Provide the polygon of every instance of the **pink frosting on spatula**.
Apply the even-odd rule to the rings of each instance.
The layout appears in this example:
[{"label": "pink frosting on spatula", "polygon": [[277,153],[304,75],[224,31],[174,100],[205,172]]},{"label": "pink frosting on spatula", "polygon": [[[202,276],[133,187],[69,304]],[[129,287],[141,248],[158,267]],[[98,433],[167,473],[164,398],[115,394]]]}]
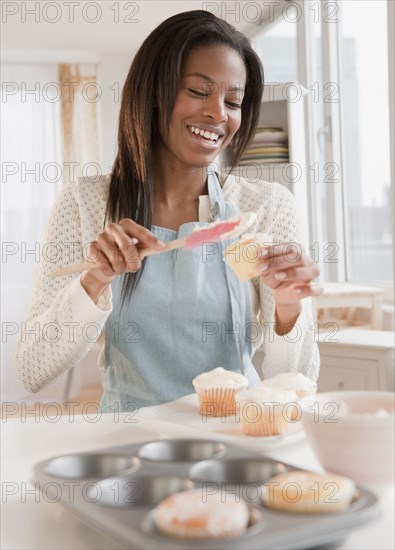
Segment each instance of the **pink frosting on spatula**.
[{"label": "pink frosting on spatula", "polygon": [[187,237],[186,242],[184,247],[186,250],[194,248],[199,246],[204,243],[211,242],[215,242],[220,241],[222,236],[229,232],[233,230],[240,225],[240,219],[235,221],[224,221],[216,224],[211,227],[200,229],[192,232],[190,236]]}]

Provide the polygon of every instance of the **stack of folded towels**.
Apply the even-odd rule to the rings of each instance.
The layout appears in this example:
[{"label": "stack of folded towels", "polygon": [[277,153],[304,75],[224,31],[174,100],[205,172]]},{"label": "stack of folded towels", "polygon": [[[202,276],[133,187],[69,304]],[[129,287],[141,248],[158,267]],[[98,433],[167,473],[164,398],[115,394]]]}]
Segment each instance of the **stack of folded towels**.
[{"label": "stack of folded towels", "polygon": [[285,163],[289,162],[288,135],[282,128],[262,127],[258,127],[255,137],[240,160],[238,164],[263,163]]}]

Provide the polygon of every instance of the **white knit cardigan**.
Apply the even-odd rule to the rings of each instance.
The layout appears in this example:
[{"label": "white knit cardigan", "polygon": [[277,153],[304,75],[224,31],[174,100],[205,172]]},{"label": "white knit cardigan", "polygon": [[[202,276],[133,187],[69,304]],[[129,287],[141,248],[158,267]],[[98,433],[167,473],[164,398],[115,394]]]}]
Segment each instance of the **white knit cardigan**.
[{"label": "white knit cardigan", "polygon": [[[41,258],[38,268],[25,322],[21,326],[15,351],[14,363],[17,375],[24,388],[31,392],[39,391],[82,359],[97,341],[100,347],[99,367],[104,368],[104,325],[112,309],[112,295],[110,286],[102,295],[97,305],[91,300],[80,283],[80,273],[52,279],[51,272],[58,267],[82,261],[87,244],[95,239],[102,230],[110,175],[95,177],[83,177],[76,183],[65,186],[60,193],[52,210],[44,239]],[[259,279],[255,279],[250,283],[252,302],[251,318],[261,327],[262,340],[255,342],[255,348],[263,342],[264,357],[263,366],[263,377],[267,378],[279,372],[299,371],[315,381],[318,377],[319,365],[318,347],[315,341],[310,299],[302,300],[302,311],[293,330],[284,336],[277,335],[274,330],[274,303],[271,290]],[[256,211],[259,219],[250,232],[269,232],[274,242],[300,242],[300,230],[293,196],[283,185],[261,181],[252,181],[231,175],[226,178],[220,174],[220,179],[226,200],[232,202],[240,212]],[[208,221],[208,196],[200,196],[199,221]]]}]

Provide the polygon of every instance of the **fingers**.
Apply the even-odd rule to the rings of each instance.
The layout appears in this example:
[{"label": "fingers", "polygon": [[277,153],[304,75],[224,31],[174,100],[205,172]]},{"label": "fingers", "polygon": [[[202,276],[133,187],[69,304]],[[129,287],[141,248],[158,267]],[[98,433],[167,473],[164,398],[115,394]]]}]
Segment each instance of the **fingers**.
[{"label": "fingers", "polygon": [[88,251],[88,260],[94,261],[99,269],[108,273],[110,269],[113,274],[121,274],[125,272],[135,272],[142,267],[137,247],[150,247],[159,250],[166,246],[147,229],[129,219],[124,219],[119,224],[113,223],[108,224],[104,230],[98,235],[97,239],[90,244]]},{"label": "fingers", "polygon": [[301,279],[310,280],[316,278],[319,274],[319,269],[310,257],[306,254],[301,246],[294,243],[286,243],[279,245],[271,245],[262,249],[260,254],[261,258],[258,269],[263,278],[268,278],[272,277],[280,281]]},{"label": "fingers", "polygon": [[141,263],[136,246],[138,240],[136,237],[130,236],[125,232],[120,224],[111,223],[106,228],[99,236],[97,240],[100,246],[102,251],[106,256],[110,262],[116,274],[120,274],[126,271],[131,272],[135,272],[141,267]]},{"label": "fingers", "polygon": [[136,271],[139,267],[138,262],[138,255],[132,240],[130,238],[128,243],[119,235],[111,233],[111,230],[106,230],[97,237],[98,248],[101,260],[105,258],[111,266],[115,274],[120,274],[129,269],[132,272]]},{"label": "fingers", "polygon": [[103,283],[107,283],[111,281],[114,277],[116,273],[115,272],[110,261],[108,259],[106,255],[101,252],[100,245],[95,241],[90,243],[87,251],[87,255],[86,259],[93,262],[93,266],[90,273],[94,274],[95,278]]},{"label": "fingers", "polygon": [[310,257],[306,255],[303,248],[298,243],[282,243],[284,244],[273,245],[269,245],[262,248],[260,254],[261,259],[260,262],[260,270],[263,274],[269,270],[273,272],[307,265],[308,266],[313,265],[313,262]]},{"label": "fingers", "polygon": [[[120,221],[119,225],[127,235],[137,238],[139,242],[147,247],[153,248],[159,250],[165,247],[165,243],[164,243],[159,239],[150,231],[146,228],[138,224],[130,219],[127,218]],[[110,224],[113,225],[118,225],[116,224]]]},{"label": "fingers", "polygon": [[296,280],[305,281],[311,281],[318,277],[320,273],[319,267],[314,264],[310,267],[306,267],[292,268],[285,270],[281,270],[281,269],[274,274],[274,278],[279,281],[298,281]]},{"label": "fingers", "polygon": [[294,283],[282,283],[276,288],[272,289],[274,299],[276,304],[285,306],[297,304],[298,303],[305,298],[319,296],[323,291],[322,287],[314,283],[308,283],[299,281]]},{"label": "fingers", "polygon": [[320,272],[319,268],[305,252],[303,248],[296,243],[282,243],[284,244],[269,245],[262,248],[259,269],[261,278],[266,285],[276,292],[276,296],[282,294],[284,298],[288,299],[292,296],[292,301],[299,300],[308,296],[317,296],[323,292],[322,288],[316,285],[310,286],[310,283],[319,276]]},{"label": "fingers", "polygon": [[314,284],[304,284],[303,286],[299,286],[296,284],[292,286],[292,292],[301,299],[311,296],[312,297],[320,296],[324,291],[323,287],[317,284],[313,283]]}]

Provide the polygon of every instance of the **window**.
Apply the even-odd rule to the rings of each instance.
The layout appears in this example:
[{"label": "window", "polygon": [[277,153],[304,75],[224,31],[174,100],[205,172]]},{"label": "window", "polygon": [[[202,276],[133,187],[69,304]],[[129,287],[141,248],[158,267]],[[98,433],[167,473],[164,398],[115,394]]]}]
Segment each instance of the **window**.
[{"label": "window", "polygon": [[259,35],[254,42],[254,46],[263,63],[265,78],[265,82],[286,82],[297,81],[297,43],[296,39],[297,27],[295,10],[289,9],[289,13],[286,20],[283,16],[277,21],[265,32]]},{"label": "window", "polygon": [[27,394],[20,386],[11,367],[16,334],[11,328],[19,325],[24,319],[26,305],[42,249],[40,246],[51,207],[62,185],[61,173],[62,159],[60,104],[56,99],[56,89],[47,84],[57,84],[57,64],[19,64],[3,64],[1,96],[2,103],[1,150],[2,161],[1,228],[3,257],[1,266],[2,286],[2,318],[5,331],[1,354],[2,366],[2,399],[11,401],[22,398]]},{"label": "window", "polygon": [[342,122],[344,139],[343,150],[343,166],[346,221],[345,228],[346,252],[346,276],[348,280],[369,282],[388,283],[393,280],[391,223],[389,113],[387,14],[387,2],[380,0],[366,0],[362,2],[340,2],[340,18],[342,31],[340,38],[341,65],[340,84],[342,107]]},{"label": "window", "polygon": [[57,85],[57,64],[4,64],[3,69],[3,79],[1,91],[2,107],[2,142],[1,150],[3,171],[1,197],[1,233],[6,252],[2,267],[4,288],[20,292],[29,291],[39,258],[39,243],[42,239],[51,207],[62,185],[61,173],[62,159],[61,144],[60,105],[56,98],[56,87],[49,88],[48,83]]}]

